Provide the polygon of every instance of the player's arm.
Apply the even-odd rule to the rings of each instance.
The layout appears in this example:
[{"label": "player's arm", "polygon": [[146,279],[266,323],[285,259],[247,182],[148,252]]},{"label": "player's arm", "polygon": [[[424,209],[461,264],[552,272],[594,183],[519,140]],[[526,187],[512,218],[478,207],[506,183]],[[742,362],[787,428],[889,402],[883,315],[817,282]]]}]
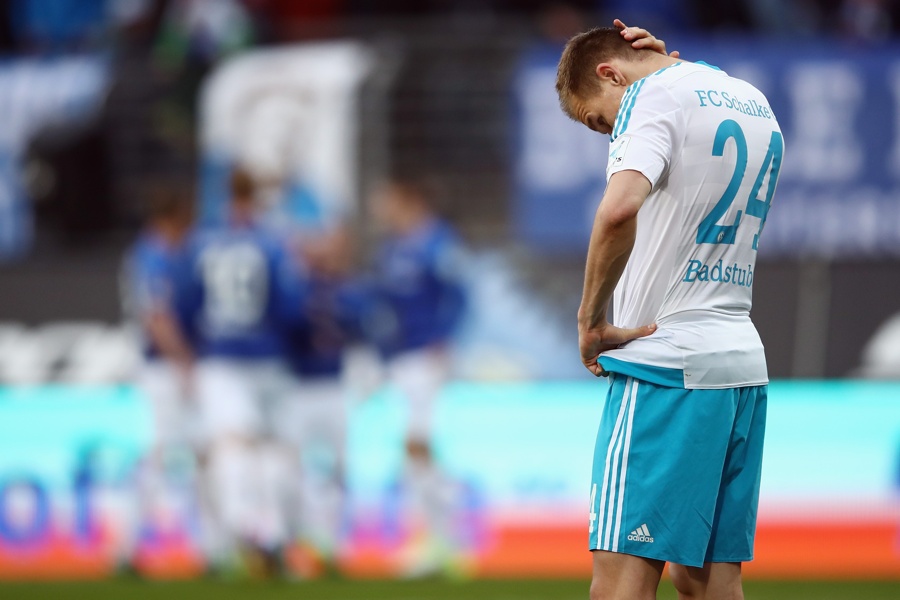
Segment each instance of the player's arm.
[{"label": "player's arm", "polygon": [[173,315],[167,310],[157,308],[144,313],[143,324],[150,339],[163,357],[173,362],[183,369],[188,370],[194,363],[194,352]]},{"label": "player's arm", "polygon": [[467,287],[465,283],[466,261],[466,252],[459,240],[453,239],[445,241],[438,250],[433,267],[435,276],[441,285],[441,321],[439,325],[445,335],[449,337],[458,327],[464,316],[467,302]]},{"label": "player's arm", "polygon": [[600,376],[604,372],[596,360],[600,354],[630,340],[652,334],[656,329],[656,324],[630,329],[618,328],[608,323],[607,316],[609,302],[626,265],[635,242],[638,212],[651,191],[651,183],[642,173],[632,170],[616,172],[610,179],[603,199],[596,213],[587,256],[583,294],[578,316],[579,345],[583,362],[594,375]]},{"label": "player's arm", "polygon": [[[632,42],[632,46],[637,49],[647,48],[659,53],[666,55],[666,47],[664,41],[655,37],[648,30],[638,27],[628,27],[620,19],[615,19],[613,23],[615,27],[621,28],[621,34],[624,39]],[[677,51],[673,51],[667,55],[678,59],[681,54]]]},{"label": "player's arm", "polygon": [[194,352],[172,310],[173,294],[172,283],[163,266],[155,261],[149,261],[139,266],[135,278],[135,296],[140,321],[150,341],[163,357],[171,361],[187,372],[194,363]]}]

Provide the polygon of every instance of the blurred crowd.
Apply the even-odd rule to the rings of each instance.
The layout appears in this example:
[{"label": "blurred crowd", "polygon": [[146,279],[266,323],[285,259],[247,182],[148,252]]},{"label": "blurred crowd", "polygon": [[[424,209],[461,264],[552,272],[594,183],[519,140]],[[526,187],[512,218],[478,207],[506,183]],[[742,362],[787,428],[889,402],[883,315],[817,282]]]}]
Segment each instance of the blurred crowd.
[{"label": "blurred crowd", "polygon": [[493,0],[485,1],[417,0],[196,0],[5,0],[0,11],[0,50],[10,53],[53,53],[79,51],[138,43],[155,45],[162,54],[177,55],[202,62],[251,43],[277,43],[305,37],[334,35],[343,31],[347,22],[367,18],[394,18],[454,15],[486,20],[501,18],[535,18],[564,6],[588,14],[618,15],[664,31],[691,30],[715,28],[790,35],[833,34],[869,39],[883,39],[900,31],[900,8],[891,0],[649,0],[638,4],[621,0]]},{"label": "blurred crowd", "polygon": [[[406,407],[406,463],[397,484],[409,545],[397,559],[400,572],[411,574],[442,568],[452,553],[447,522],[453,484],[436,466],[430,444],[434,401],[448,374],[448,345],[465,309],[464,250],[452,227],[435,213],[429,182],[405,177],[388,178],[373,193],[369,203],[379,241],[372,261],[356,261],[351,230],[339,226],[313,235],[267,225],[254,178],[237,168],[231,174],[227,219],[216,226],[192,226],[192,204],[176,191],[160,190],[153,198],[147,226],[127,258],[125,305],[143,332],[145,360],[137,379],[154,416],[155,447],[142,468],[139,488],[145,523],[154,523],[176,495],[191,495],[201,513],[199,539],[211,569],[243,568],[269,575],[298,569],[308,575],[337,564],[346,523],[344,468],[349,404],[368,396],[382,380],[401,393]],[[348,350],[357,346],[357,367],[347,364]]]}]

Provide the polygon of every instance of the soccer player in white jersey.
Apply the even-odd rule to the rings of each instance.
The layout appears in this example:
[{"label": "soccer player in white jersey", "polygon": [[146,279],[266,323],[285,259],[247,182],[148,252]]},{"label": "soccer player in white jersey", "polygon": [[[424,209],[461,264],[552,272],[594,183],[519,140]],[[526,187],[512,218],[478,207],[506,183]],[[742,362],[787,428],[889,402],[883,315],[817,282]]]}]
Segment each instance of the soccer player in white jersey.
[{"label": "soccer player in white jersey", "polygon": [[558,67],[557,89],[563,110],[575,120],[611,138],[606,191],[596,215],[587,256],[584,292],[578,317],[579,341],[583,362],[594,375],[610,374],[610,386],[598,434],[591,491],[590,540],[594,563],[591,599],[653,599],[666,561],[681,598],[742,598],[741,563],[752,559],[759,488],[768,381],[763,346],[749,315],[757,249],[782,162],[783,135],[764,95],[753,86],[705,63],[691,63],[649,50],[634,50],[619,28],[597,28],[570,39]]}]

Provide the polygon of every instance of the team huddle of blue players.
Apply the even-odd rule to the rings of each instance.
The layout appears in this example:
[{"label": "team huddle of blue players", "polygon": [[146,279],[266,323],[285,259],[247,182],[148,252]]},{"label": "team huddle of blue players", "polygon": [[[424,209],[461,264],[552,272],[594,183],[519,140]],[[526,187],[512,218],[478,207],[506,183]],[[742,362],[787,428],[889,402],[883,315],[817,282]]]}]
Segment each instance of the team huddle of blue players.
[{"label": "team huddle of blue players", "polygon": [[[158,227],[150,227],[134,245],[129,262],[132,288],[140,311],[165,310],[171,313],[198,356],[224,356],[244,358],[283,357],[302,375],[324,369],[326,362],[339,371],[340,363],[326,358],[334,355],[335,346],[321,347],[314,343],[324,328],[333,334],[336,327],[342,334],[332,342],[368,339],[386,356],[434,344],[445,343],[454,332],[464,309],[465,292],[460,271],[460,242],[451,226],[437,217],[425,220],[419,228],[405,235],[391,235],[382,241],[374,273],[360,276],[343,275],[313,268],[303,256],[302,245],[277,230],[258,224],[252,199],[247,204],[233,199],[229,219],[220,226],[197,227],[183,234],[161,234]],[[186,208],[173,199],[155,215],[155,221],[166,221],[165,227],[186,226]],[[151,358],[159,355],[161,349],[149,338],[145,350]]]},{"label": "team huddle of blue players", "polygon": [[[199,502],[203,516],[199,543],[211,564],[224,563],[248,549],[277,564],[283,548],[302,537],[321,558],[336,559],[342,534],[344,435],[348,397],[341,380],[347,347],[361,343],[377,349],[389,378],[417,364],[415,356],[439,357],[442,364],[428,379],[434,386],[419,386],[429,407],[446,374],[446,348],[465,311],[461,243],[452,228],[432,211],[426,189],[413,181],[394,179],[381,186],[371,213],[384,232],[372,266],[355,269],[346,227],[314,236],[291,235],[262,224],[252,177],[238,169],[231,176],[228,215],[222,224],[193,226],[188,205],[172,194],[162,196],[151,214],[149,225],[127,259],[130,306],[144,333],[146,365],[139,379],[154,413],[157,436],[156,480],[165,481],[163,462],[167,447],[179,444],[200,448]],[[331,490],[317,489],[308,476],[304,443],[326,430],[334,430],[325,442],[332,446]],[[408,439],[421,448],[410,456],[418,465],[410,474],[433,468],[427,446],[429,428],[410,424]],[[332,423],[315,424],[317,411]],[[423,398],[409,399],[421,406]]]}]

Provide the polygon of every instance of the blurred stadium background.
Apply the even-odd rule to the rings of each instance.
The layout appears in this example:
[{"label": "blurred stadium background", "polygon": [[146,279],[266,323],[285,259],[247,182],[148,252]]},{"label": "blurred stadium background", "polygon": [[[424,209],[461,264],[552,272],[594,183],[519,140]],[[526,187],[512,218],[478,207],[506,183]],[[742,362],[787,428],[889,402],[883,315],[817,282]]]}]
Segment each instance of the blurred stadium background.
[{"label": "blurred stadium background", "polygon": [[[602,194],[607,141],[567,121],[558,109],[553,84],[561,44],[576,31],[619,18],[650,29],[689,60],[704,60],[755,83],[768,96],[785,132],[788,156],[760,249],[753,315],[767,349],[772,381],[756,560],[746,568],[750,598],[900,598],[900,42],[900,4],[888,0],[528,1],[367,0],[6,0],[0,4],[0,494],[0,581],[2,598],[64,598],[66,589],[90,597],[152,597],[156,594],[286,596],[291,590],[218,582],[149,587],[121,577],[169,579],[208,576],[191,489],[149,516],[139,508],[139,474],[155,441],[151,406],[133,378],[141,362],[139,335],[121,305],[121,261],[136,237],[152,192],[162,185],[196,197],[198,221],[213,224],[225,215],[230,169],[241,163],[266,182],[271,217],[303,233],[346,219],[357,242],[354,262],[365,271],[378,243],[368,199],[379,182],[396,171],[426,175],[437,183],[439,208],[459,230],[467,245],[467,309],[448,354],[452,374],[437,403],[432,443],[436,460],[462,490],[450,521],[456,537],[449,576],[413,587],[304,582],[310,597],[584,597],[591,566],[586,546],[587,478],[605,382],[595,380],[579,365],[574,324],[590,218]],[[356,396],[348,417],[346,512],[332,569],[349,578],[394,578],[405,541],[397,526],[395,485],[402,467],[405,405],[392,385],[377,386],[373,361],[361,350],[347,377]],[[290,579],[334,578],[289,553]],[[78,587],[26,583],[38,580],[107,580]],[[458,583],[460,578],[513,580],[508,583]]]}]

